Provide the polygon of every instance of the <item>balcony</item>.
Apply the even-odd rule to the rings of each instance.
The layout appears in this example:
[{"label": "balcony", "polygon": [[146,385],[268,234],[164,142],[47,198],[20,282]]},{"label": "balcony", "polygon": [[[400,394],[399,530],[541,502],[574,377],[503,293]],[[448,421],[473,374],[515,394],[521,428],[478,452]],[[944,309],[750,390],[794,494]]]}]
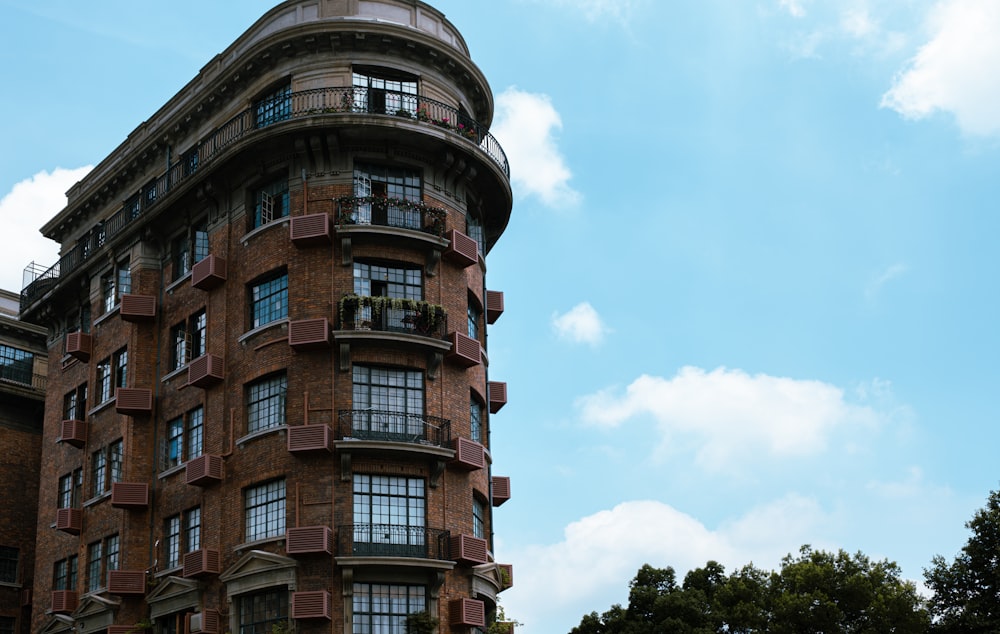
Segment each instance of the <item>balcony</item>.
[{"label": "balcony", "polygon": [[510,478],[505,476],[492,476],[492,505],[496,507],[500,506],[511,498]]},{"label": "balcony", "polygon": [[494,324],[504,312],[504,293],[500,291],[496,291],[486,290],[486,318],[488,324]]},{"label": "balcony", "polygon": [[154,295],[122,294],[120,302],[120,317],[125,321],[136,323],[154,321],[156,314],[156,299]]},{"label": "balcony", "polygon": [[330,229],[329,215],[325,213],[294,216],[290,219],[290,239],[295,246],[301,248],[329,245],[332,241]]},{"label": "balcony", "polygon": [[224,381],[224,362],[222,358],[216,355],[210,354],[205,354],[191,361],[188,366],[188,385],[204,389],[208,388]]},{"label": "balcony", "polygon": [[474,565],[487,563],[489,559],[488,549],[488,545],[485,539],[463,534],[450,537],[450,559],[460,563]]},{"label": "balcony", "polygon": [[226,260],[213,254],[210,254],[196,263],[192,268],[191,281],[192,287],[207,291],[214,289],[224,283],[227,277],[227,264]]},{"label": "balcony", "polygon": [[460,469],[469,471],[482,469],[486,467],[485,449],[481,444],[465,438],[459,437],[454,439],[453,446],[455,450],[455,454],[450,464]]},{"label": "balcony", "polygon": [[482,349],[479,341],[459,332],[453,332],[448,336],[448,340],[451,344],[451,350],[446,356],[448,361],[465,368],[473,367],[482,363]]},{"label": "balcony", "polygon": [[344,229],[353,226],[373,226],[412,230],[425,233],[439,238],[443,237],[447,213],[443,208],[430,206],[418,201],[402,199],[371,196],[356,196],[336,198],[337,224]]},{"label": "balcony", "polygon": [[309,526],[288,529],[286,535],[286,554],[291,555],[333,554],[333,532],[328,526]]},{"label": "balcony", "polygon": [[384,524],[356,524],[339,526],[337,533],[337,556],[374,557],[415,558],[445,560],[449,560],[449,532],[444,530],[419,527]]},{"label": "balcony", "polygon": [[116,403],[116,412],[122,414],[133,416],[146,415],[152,412],[153,399],[151,390],[142,388],[117,388],[115,397]]},{"label": "balcony", "polygon": [[56,590],[51,592],[51,611],[55,614],[70,614],[77,609],[78,602],[78,595],[76,591],[66,590]]},{"label": "balcony", "polygon": [[328,348],[331,344],[329,321],[325,318],[290,320],[288,327],[288,345],[297,351],[305,351]]},{"label": "balcony", "polygon": [[82,508],[59,508],[56,515],[55,528],[60,531],[73,535],[79,535],[82,530],[82,524],[83,512]]},{"label": "balcony", "polygon": [[108,582],[107,589],[110,594],[125,596],[143,596],[146,592],[146,575],[144,570],[110,570],[108,573]]},{"label": "balcony", "polygon": [[92,335],[79,331],[66,333],[66,354],[71,356],[85,363],[89,361],[92,353],[93,340]]},{"label": "balcony", "polygon": [[184,554],[183,561],[182,576],[186,578],[199,577],[209,575],[219,574],[221,570],[221,560],[219,551],[210,549],[201,549]]},{"label": "balcony", "polygon": [[112,485],[111,505],[116,508],[135,509],[143,509],[149,506],[149,486],[145,483],[115,482]]},{"label": "balcony", "polygon": [[507,402],[507,384],[503,382],[488,381],[488,386],[489,412],[496,414]]},{"label": "balcony", "polygon": [[462,268],[466,268],[475,264],[478,262],[478,245],[474,239],[457,230],[451,230],[445,235],[449,241],[449,245],[445,250],[443,254],[444,258],[454,263]]},{"label": "balcony", "polygon": [[[174,191],[238,142],[253,135],[271,123],[262,124],[257,121],[256,109],[250,106],[210,133],[194,148],[169,166],[166,171],[131,198],[99,228],[85,235],[52,266],[46,269],[33,264],[25,272],[31,278],[21,291],[20,310],[23,315],[65,277],[85,269],[84,262],[103,252],[114,239],[142,220]],[[373,109],[368,90],[360,87],[332,87],[296,92],[288,95],[287,118],[291,120],[318,116],[353,117],[360,115],[373,115],[393,123],[402,122],[442,131],[491,163],[508,179],[510,175],[508,160],[503,150],[486,126],[470,118],[450,105],[423,97],[390,91],[377,90],[383,104],[397,103],[403,107]],[[191,284],[200,289],[205,278],[197,265]],[[225,263],[223,259],[221,278],[209,283],[221,283],[225,278]],[[193,154],[199,158],[194,168],[189,160]],[[409,100],[404,106],[401,99]]]},{"label": "balcony", "polygon": [[339,300],[338,311],[341,330],[391,332],[440,339],[444,339],[447,328],[447,316],[443,307],[423,301],[398,298],[349,295]]},{"label": "balcony", "polygon": [[313,424],[311,425],[295,425],[287,428],[287,450],[292,453],[331,452],[331,439],[332,433],[330,427],[324,424]]},{"label": "balcony", "polygon": [[186,483],[189,485],[205,487],[222,481],[224,477],[224,462],[222,456],[206,454],[192,459],[187,462],[185,466]]},{"label": "balcony", "polygon": [[475,627],[485,627],[485,603],[479,600],[466,598],[452,600],[449,604],[449,612],[450,616],[449,621],[452,626]]},{"label": "balcony", "polygon": [[61,424],[59,441],[73,446],[81,449],[86,443],[88,426],[86,422],[79,420],[63,420]]},{"label": "balcony", "polygon": [[331,620],[331,596],[329,592],[323,590],[319,591],[298,591],[292,593],[291,608],[291,617],[294,619],[322,619]]},{"label": "balcony", "polygon": [[397,412],[363,409],[365,410],[339,410],[338,419],[337,438],[345,440],[367,440],[428,445],[436,447],[448,447],[450,443],[450,420],[437,417]]}]

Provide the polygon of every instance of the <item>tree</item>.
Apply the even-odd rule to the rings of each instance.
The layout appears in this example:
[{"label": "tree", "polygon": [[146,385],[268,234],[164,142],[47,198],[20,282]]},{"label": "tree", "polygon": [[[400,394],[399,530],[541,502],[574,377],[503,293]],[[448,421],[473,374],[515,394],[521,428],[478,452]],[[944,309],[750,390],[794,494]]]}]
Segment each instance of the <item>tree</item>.
[{"label": "tree", "polygon": [[913,584],[902,580],[898,566],[890,561],[873,562],[863,554],[829,553],[804,546],[796,557],[786,555],[779,571],[767,573],[748,564],[726,577],[724,567],[713,561],[688,573],[679,586],[673,568],[641,567],[630,584],[629,604],[626,610],[617,604],[600,616],[595,612],[585,616],[571,634],[738,634],[819,632],[823,634],[922,634],[928,631],[929,617]]},{"label": "tree", "polygon": [[929,604],[934,621],[933,631],[943,633],[994,633],[1000,631],[1000,493],[991,490],[984,508],[978,510],[966,525],[973,533],[950,565],[941,555],[933,557],[931,568],[924,570],[926,584],[933,594]]}]

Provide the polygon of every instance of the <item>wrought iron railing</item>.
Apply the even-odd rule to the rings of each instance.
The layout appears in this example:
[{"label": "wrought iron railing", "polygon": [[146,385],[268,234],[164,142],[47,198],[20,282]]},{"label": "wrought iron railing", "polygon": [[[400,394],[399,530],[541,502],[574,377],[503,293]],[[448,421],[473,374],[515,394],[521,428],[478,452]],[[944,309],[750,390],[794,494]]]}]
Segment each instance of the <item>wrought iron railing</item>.
[{"label": "wrought iron railing", "polygon": [[44,391],[47,385],[47,377],[41,374],[33,373],[30,369],[26,371],[10,366],[0,366],[0,382],[9,383]]},{"label": "wrought iron railing", "polygon": [[372,225],[419,230],[441,237],[444,233],[447,213],[443,208],[430,206],[420,202],[391,198],[366,196],[364,197],[343,197],[335,199],[337,206],[336,223],[342,225]]},{"label": "wrought iron railing", "polygon": [[33,262],[25,270],[25,284],[21,294],[20,308],[23,312],[51,288],[52,281],[74,270],[103,247],[105,243],[147,212],[166,196],[173,188],[213,160],[232,144],[257,131],[287,120],[327,114],[376,114],[397,117],[437,127],[464,138],[477,146],[509,177],[509,165],[503,149],[486,127],[448,104],[412,94],[361,87],[335,87],[303,91],[280,96],[281,103],[259,103],[241,112],[213,131],[208,137],[170,166],[165,173],[145,185],[125,202],[122,208],[83,237],[52,266],[44,270]]},{"label": "wrought iron railing", "polygon": [[342,298],[338,304],[339,328],[343,330],[395,332],[418,335],[442,340],[447,335],[447,315],[443,307],[425,301],[377,296],[367,296],[349,295]]},{"label": "wrought iron railing", "polygon": [[439,417],[370,409],[358,409],[354,410],[338,410],[337,438],[342,439],[377,440],[382,441],[424,444],[440,447],[448,446],[451,442],[450,429],[450,420]]},{"label": "wrought iron railing", "polygon": [[450,559],[449,531],[422,527],[382,524],[352,524],[339,526],[337,536],[337,554],[341,556],[362,556],[375,557],[379,556],[421,558],[444,560]]}]

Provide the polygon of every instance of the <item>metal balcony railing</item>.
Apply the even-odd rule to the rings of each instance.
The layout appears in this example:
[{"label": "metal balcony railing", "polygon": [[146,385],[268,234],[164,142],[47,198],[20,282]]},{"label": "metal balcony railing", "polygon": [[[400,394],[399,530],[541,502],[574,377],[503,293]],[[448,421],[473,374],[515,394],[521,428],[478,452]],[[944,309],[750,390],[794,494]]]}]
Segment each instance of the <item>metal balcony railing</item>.
[{"label": "metal balcony railing", "polygon": [[369,409],[338,410],[337,438],[342,439],[376,440],[382,441],[424,444],[440,447],[449,446],[451,441],[450,430],[450,420],[438,417]]},{"label": "metal balcony railing", "polygon": [[26,370],[13,365],[0,365],[0,382],[15,384],[19,386],[28,387],[38,390],[45,391],[47,384],[47,377],[41,374],[33,373],[30,368]]},{"label": "metal balcony railing", "polygon": [[384,524],[353,524],[338,526],[337,545],[337,556],[426,558],[442,560],[448,560],[450,552],[450,531],[421,527]]},{"label": "metal balcony railing", "polygon": [[160,176],[145,185],[125,202],[120,210],[86,234],[52,266],[46,269],[34,263],[29,264],[24,273],[24,287],[21,292],[20,308],[22,312],[45,294],[60,276],[72,272],[101,249],[107,242],[151,209],[176,187],[213,160],[233,144],[260,130],[287,120],[323,115],[374,114],[401,118],[443,129],[472,143],[509,177],[509,165],[503,149],[486,127],[448,104],[413,94],[360,87],[332,87],[285,94],[251,106],[217,128],[193,149],[185,153]]},{"label": "metal balcony railing", "polygon": [[444,339],[447,333],[447,315],[443,307],[425,301],[377,296],[367,296],[349,295],[342,298],[338,305],[339,328],[343,330],[395,332],[418,335],[436,339]]},{"label": "metal balcony railing", "polygon": [[342,225],[372,225],[411,229],[443,237],[447,212],[443,208],[429,206],[419,202],[400,199],[369,196],[365,197],[343,197],[335,199],[337,206],[336,223]]}]

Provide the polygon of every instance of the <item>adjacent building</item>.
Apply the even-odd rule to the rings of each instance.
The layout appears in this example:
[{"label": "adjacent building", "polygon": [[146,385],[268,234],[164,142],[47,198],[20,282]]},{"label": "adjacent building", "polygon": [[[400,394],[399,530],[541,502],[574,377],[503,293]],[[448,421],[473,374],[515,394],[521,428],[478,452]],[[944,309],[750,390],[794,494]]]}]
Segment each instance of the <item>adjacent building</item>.
[{"label": "adjacent building", "polygon": [[438,632],[478,632],[489,627],[498,594],[513,582],[513,570],[493,552],[493,509],[510,498],[510,479],[494,473],[490,423],[506,401],[506,383],[489,373],[487,329],[503,312],[503,293],[486,285],[486,256],[506,227],[512,206],[507,159],[489,130],[493,114],[492,91],[457,29],[436,9],[416,0],[288,0],[270,10],[68,192],[68,206],[41,229],[61,246],[58,264],[34,270],[20,297],[21,319],[45,326],[49,358],[37,506],[37,537],[30,628],[32,632],[233,632],[403,633],[408,614],[426,612],[439,621]]},{"label": "adjacent building", "polygon": [[27,633],[32,599],[38,483],[41,456],[42,428],[47,360],[46,329],[18,320],[18,294],[0,290],[0,498],[5,505],[0,517],[0,634]]}]

